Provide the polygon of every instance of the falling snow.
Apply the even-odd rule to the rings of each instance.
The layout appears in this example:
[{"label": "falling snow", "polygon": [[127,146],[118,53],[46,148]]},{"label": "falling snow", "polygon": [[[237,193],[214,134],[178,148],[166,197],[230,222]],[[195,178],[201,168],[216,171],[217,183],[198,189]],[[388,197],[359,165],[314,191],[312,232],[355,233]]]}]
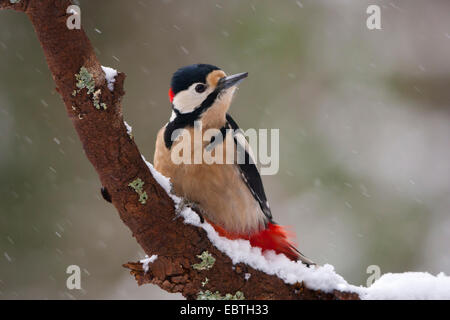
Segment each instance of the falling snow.
[{"label": "falling snow", "polygon": [[4,256],[8,262],[12,262],[12,260],[10,256],[9,256],[7,252],[4,252]]}]

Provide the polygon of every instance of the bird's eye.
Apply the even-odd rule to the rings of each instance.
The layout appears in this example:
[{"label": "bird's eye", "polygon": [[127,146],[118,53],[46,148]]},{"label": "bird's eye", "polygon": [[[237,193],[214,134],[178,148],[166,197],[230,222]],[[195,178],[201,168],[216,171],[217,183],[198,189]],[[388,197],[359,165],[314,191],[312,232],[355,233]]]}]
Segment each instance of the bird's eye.
[{"label": "bird's eye", "polygon": [[206,89],[206,85],[202,84],[198,84],[195,88],[195,90],[197,93],[201,93],[205,91]]}]

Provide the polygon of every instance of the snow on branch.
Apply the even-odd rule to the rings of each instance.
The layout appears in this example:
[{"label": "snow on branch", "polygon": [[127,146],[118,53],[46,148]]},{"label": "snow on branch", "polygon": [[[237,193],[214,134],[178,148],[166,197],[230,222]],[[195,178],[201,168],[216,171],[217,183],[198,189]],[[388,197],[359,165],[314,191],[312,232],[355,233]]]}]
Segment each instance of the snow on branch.
[{"label": "snow on branch", "polygon": [[92,45],[83,30],[68,29],[64,17],[71,2],[67,0],[0,0],[0,9],[12,9],[25,12],[32,23],[43,50],[58,91],[62,97],[68,114],[78,134],[86,155],[94,167],[120,216],[149,258],[141,262],[125,264],[140,284],[153,283],[170,292],[179,292],[189,299],[211,299],[355,299],[394,298],[450,298],[450,278],[442,274],[435,277],[428,274],[416,273],[383,276],[369,288],[356,287],[349,284],[328,265],[309,268],[270,252],[263,255],[259,248],[252,248],[246,240],[230,240],[220,237],[208,223],[201,223],[197,215],[189,209],[185,209],[179,218],[175,214],[175,207],[181,200],[170,193],[170,182],[143,159],[133,139],[131,128],[124,121],[121,110],[121,104],[125,75],[110,68],[103,68],[95,55]]},{"label": "snow on branch", "polygon": [[[307,267],[300,262],[291,261],[285,255],[272,252],[262,253],[260,248],[252,247],[248,240],[230,240],[220,236],[208,222],[201,222],[197,214],[187,207],[181,213],[186,223],[203,228],[206,232],[210,241],[220,250],[232,259],[233,264],[243,263],[255,269],[270,275],[275,275],[281,279],[287,284],[304,283],[308,288],[330,293],[336,290],[355,293],[362,299],[450,299],[450,277],[442,273],[435,276],[425,272],[388,273],[384,275],[368,288],[351,285],[342,277],[335,272],[333,265]],[[143,158],[156,180],[166,191],[177,206],[182,199],[171,193],[171,180],[155,170],[153,166]]]}]

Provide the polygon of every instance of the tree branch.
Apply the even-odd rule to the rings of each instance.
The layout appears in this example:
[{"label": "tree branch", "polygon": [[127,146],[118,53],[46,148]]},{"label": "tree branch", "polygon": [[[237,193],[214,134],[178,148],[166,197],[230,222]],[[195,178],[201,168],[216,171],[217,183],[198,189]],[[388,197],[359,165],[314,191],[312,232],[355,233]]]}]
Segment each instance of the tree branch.
[{"label": "tree branch", "polygon": [[[174,219],[174,203],[154,178],[142,158],[137,146],[127,133],[121,110],[121,99],[124,94],[123,85],[125,76],[122,72],[117,75],[113,91],[108,90],[105,75],[89,41],[83,30],[69,30],[66,26],[67,17],[66,10],[71,3],[67,0],[22,0],[14,4],[9,0],[0,0],[0,9],[12,9],[25,12],[33,25],[43,50],[58,91],[64,101],[68,115],[72,122],[82,143],[86,155],[98,173],[102,185],[106,187],[122,220],[129,228],[139,244],[149,256],[156,254],[159,258],[149,266],[149,271],[144,273],[142,263],[129,263],[124,266],[129,268],[139,284],[153,283],[170,292],[180,292],[187,298],[196,298],[199,291],[219,292],[223,295],[241,291],[247,299],[359,299],[357,294],[337,291],[326,293],[309,289],[302,284],[288,285],[279,278],[262,272],[242,263],[234,265],[229,257],[217,249],[209,240],[204,230],[184,223],[182,218]],[[94,107],[95,100],[87,88],[80,88],[75,77],[83,66],[93,77],[97,99],[105,104],[106,109]],[[198,255],[205,251],[211,253],[216,260],[212,269],[202,271],[194,269],[192,265],[199,262]],[[143,205],[139,200],[139,195],[128,185],[139,177],[144,183],[143,190],[149,196]],[[251,279],[245,280],[245,273],[251,273]]]}]

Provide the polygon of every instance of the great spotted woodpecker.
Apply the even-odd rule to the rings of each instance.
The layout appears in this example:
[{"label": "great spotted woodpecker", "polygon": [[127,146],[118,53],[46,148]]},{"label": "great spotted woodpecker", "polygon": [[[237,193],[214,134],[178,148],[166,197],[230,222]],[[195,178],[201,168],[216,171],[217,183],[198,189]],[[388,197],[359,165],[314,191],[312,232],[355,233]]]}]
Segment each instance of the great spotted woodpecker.
[{"label": "great spotted woodpecker", "polygon": [[[290,240],[290,235],[284,228],[274,222],[259,172],[253,160],[251,150],[243,135],[239,135],[239,127],[227,112],[230,106],[236,87],[249,74],[243,73],[228,76],[218,67],[206,64],[195,64],[178,69],[173,75],[169,92],[169,98],[172,105],[172,115],[168,123],[158,133],[154,157],[155,168],[164,175],[170,178],[175,194],[188,200],[201,217],[207,220],[216,230],[221,235],[231,239],[247,239],[254,246],[284,254],[292,260],[299,260],[308,265],[315,264],[298,251]],[[176,146],[188,140],[190,149],[189,154],[182,154],[183,159],[193,159],[195,153],[213,149],[213,153],[221,151],[225,154],[233,148],[237,155],[240,151],[245,161],[238,162],[236,155],[231,163],[225,159],[222,163],[211,163],[188,161],[174,162],[173,152],[182,153],[187,151]],[[183,135],[181,140],[177,133],[181,129],[192,136],[200,131],[202,136],[210,129],[214,129],[222,136],[213,135],[210,140],[206,139],[199,144],[189,140]],[[196,121],[202,122],[200,127],[195,125]]]}]

